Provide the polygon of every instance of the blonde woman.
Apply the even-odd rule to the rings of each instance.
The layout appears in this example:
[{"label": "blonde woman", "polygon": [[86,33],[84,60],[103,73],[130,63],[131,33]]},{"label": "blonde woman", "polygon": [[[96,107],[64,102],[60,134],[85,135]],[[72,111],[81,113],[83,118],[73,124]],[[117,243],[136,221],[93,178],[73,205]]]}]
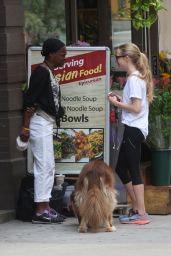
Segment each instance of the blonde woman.
[{"label": "blonde woman", "polygon": [[111,104],[122,109],[122,122],[125,127],[116,169],[116,172],[125,186],[132,202],[132,209],[130,209],[128,216],[120,216],[120,222],[126,224],[147,224],[150,222],[148,214],[146,213],[144,201],[144,185],[141,177],[139,165],[140,165],[141,149],[141,144],[146,138],[148,134],[148,124],[149,104],[153,99],[153,88],[152,77],[147,58],[134,43],[130,43],[119,46],[115,50],[116,62],[120,68],[126,71],[128,76],[126,84],[123,91],[123,99],[119,95],[109,94],[108,98]]}]

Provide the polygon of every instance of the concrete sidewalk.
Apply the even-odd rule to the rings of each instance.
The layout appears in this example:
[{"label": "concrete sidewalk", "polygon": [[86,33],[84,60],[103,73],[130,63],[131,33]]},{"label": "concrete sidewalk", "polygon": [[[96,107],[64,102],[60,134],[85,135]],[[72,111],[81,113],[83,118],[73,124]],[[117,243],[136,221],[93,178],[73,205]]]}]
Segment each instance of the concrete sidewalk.
[{"label": "concrete sidewalk", "polygon": [[141,255],[146,256],[155,256],[170,255],[171,251],[171,215],[158,216],[150,215],[151,223],[147,225],[128,225],[119,223],[118,218],[114,218],[114,223],[117,229],[115,232],[109,233],[104,232],[94,233],[77,233],[78,224],[76,218],[67,218],[64,224],[46,225],[33,224],[14,220],[1,224],[0,225],[0,255],[3,256],[61,256],[90,256],[106,256],[110,255],[125,256]]}]

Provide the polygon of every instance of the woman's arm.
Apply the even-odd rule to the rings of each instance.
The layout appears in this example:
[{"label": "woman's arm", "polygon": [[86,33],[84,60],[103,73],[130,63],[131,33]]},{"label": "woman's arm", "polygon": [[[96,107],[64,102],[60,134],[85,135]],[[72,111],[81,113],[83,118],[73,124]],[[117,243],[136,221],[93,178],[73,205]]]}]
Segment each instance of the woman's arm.
[{"label": "woman's arm", "polygon": [[32,73],[32,74],[30,78],[29,88],[28,89],[24,96],[23,117],[22,125],[20,133],[20,136],[21,140],[25,142],[28,141],[30,134],[29,126],[30,124],[30,120],[36,110],[36,102],[39,97],[43,91],[48,82],[49,77],[49,73],[45,68],[39,67]]},{"label": "woman's arm", "polygon": [[108,95],[108,98],[111,103],[115,106],[125,110],[129,112],[138,113],[140,112],[141,108],[141,99],[135,98],[131,98],[131,102],[128,104],[124,103],[121,101],[120,100],[117,96],[113,95],[115,96]]},{"label": "woman's arm", "polygon": [[23,121],[20,133],[20,137],[22,141],[27,142],[29,138],[30,134],[30,128],[29,130],[30,120],[36,109],[37,108],[31,107],[29,108],[28,108],[24,111],[23,116]]}]

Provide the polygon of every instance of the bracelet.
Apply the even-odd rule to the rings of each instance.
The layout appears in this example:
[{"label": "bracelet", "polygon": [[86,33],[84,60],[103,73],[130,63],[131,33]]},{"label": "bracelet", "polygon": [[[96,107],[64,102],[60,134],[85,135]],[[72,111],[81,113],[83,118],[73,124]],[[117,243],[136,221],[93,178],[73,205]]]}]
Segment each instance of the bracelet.
[{"label": "bracelet", "polygon": [[26,127],[23,127],[24,130],[29,131],[30,131],[30,129]]}]

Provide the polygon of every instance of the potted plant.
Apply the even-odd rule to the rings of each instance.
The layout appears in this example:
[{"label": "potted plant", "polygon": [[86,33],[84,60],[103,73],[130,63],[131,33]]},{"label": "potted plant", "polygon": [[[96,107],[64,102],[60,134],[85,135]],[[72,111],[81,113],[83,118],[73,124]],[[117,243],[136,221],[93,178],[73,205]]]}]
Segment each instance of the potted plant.
[{"label": "potted plant", "polygon": [[150,28],[153,23],[157,20],[158,16],[158,12],[161,10],[165,10],[164,5],[164,1],[162,0],[134,0],[132,1],[130,0],[130,8],[127,8],[127,5],[124,6],[119,9],[119,14],[122,18],[123,17],[127,15],[131,17],[133,27],[138,30],[141,28]]},{"label": "potted plant", "polygon": [[152,160],[151,177],[152,185],[171,185],[171,66],[171,62],[169,58],[167,53],[161,52],[160,55],[160,70],[161,74],[159,82],[154,91],[154,99],[150,106],[149,115],[149,134],[147,139],[147,143],[151,149],[152,155]]}]

